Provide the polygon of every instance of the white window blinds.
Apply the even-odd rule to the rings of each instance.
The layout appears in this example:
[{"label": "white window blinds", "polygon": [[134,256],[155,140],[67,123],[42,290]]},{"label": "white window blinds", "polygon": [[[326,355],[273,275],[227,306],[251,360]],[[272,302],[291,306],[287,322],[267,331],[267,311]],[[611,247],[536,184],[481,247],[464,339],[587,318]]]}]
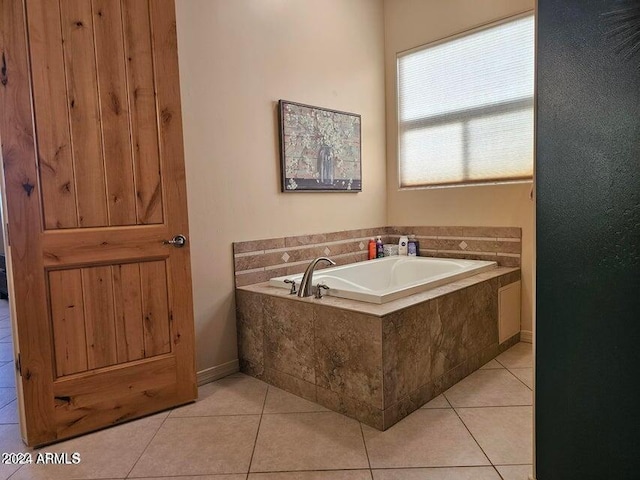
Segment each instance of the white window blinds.
[{"label": "white window blinds", "polygon": [[526,180],[532,178],[533,160],[534,29],[534,15],[527,15],[412,51],[398,57],[399,174],[401,187],[429,186]]}]

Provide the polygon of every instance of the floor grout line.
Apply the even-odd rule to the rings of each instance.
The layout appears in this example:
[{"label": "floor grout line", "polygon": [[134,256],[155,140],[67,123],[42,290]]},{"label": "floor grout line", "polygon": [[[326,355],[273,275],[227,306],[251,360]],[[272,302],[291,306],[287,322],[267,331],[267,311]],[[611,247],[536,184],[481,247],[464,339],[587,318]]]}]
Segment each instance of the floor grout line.
[{"label": "floor grout line", "polygon": [[267,389],[266,389],[261,412],[259,422],[254,441],[254,443],[247,472],[246,479],[248,480],[251,472],[251,467],[257,444],[257,440],[259,435],[262,419],[264,415],[264,411],[267,399],[269,392],[270,387],[267,383]]},{"label": "floor grout line", "polygon": [[[493,467],[493,463],[492,461],[487,454],[469,428],[459,414],[456,408],[454,407],[452,408],[456,415],[459,419],[480,449],[485,457],[489,462]],[[448,398],[447,398],[445,394],[445,398],[449,401]]]},{"label": "floor grout line", "polygon": [[[508,368],[505,369],[519,381],[524,385],[531,391],[533,392],[533,389],[530,387],[513,372]],[[532,369],[532,367],[513,367],[515,368]]]},{"label": "floor grout line", "polygon": [[456,407],[452,407],[450,408],[457,409],[471,409],[494,408],[499,408],[522,407],[531,407],[533,403],[528,403],[530,404],[512,404],[504,405],[506,404],[498,405],[483,405],[469,406],[459,405]]},{"label": "floor grout line", "polygon": [[[169,417],[173,409],[171,409],[161,423],[155,432],[151,437],[149,441],[145,446],[140,455],[136,460],[127,474],[125,478],[130,478],[130,474],[131,474],[135,467],[146,452],[150,445],[153,441]],[[148,418],[150,417],[145,417]]]},{"label": "floor grout line", "polygon": [[421,466],[394,466],[371,468],[376,471],[383,470],[411,470],[430,469],[435,470],[442,469],[465,468],[482,468],[495,467],[491,464],[472,464],[470,465],[466,464],[464,465],[443,465]]},{"label": "floor grout line", "polygon": [[501,480],[505,480],[505,479],[502,475],[498,470],[496,466],[494,465],[492,465],[493,468],[496,472],[498,476]]},{"label": "floor grout line", "polygon": [[[372,468],[371,466],[371,462],[369,457],[368,450],[364,434],[362,422],[358,422],[359,424],[364,447],[367,460],[369,467],[369,468],[370,473]],[[371,475],[372,477],[372,472]]]}]

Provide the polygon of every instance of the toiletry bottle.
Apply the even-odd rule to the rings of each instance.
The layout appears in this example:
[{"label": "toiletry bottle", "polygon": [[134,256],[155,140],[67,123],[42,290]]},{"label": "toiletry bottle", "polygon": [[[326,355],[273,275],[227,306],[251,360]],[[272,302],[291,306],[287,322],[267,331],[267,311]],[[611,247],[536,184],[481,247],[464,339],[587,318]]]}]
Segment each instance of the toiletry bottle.
[{"label": "toiletry bottle", "polygon": [[415,236],[414,235],[410,235],[408,240],[407,247],[407,252],[408,256],[417,256],[417,252]]},{"label": "toiletry bottle", "polygon": [[380,258],[384,257],[384,248],[381,236],[377,236],[376,245],[376,258]]},{"label": "toiletry bottle", "polygon": [[406,256],[408,252],[408,240],[407,236],[401,236],[399,240],[399,254],[400,256],[404,255]]},{"label": "toiletry bottle", "polygon": [[369,240],[368,247],[368,259],[371,260],[376,258],[377,256],[376,242],[373,237]]}]

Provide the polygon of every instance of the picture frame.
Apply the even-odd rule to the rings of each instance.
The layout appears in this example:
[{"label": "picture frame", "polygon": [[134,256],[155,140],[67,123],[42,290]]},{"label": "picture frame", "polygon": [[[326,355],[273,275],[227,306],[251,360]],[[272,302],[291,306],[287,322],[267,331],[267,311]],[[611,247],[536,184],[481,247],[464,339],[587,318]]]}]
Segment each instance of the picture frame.
[{"label": "picture frame", "polygon": [[278,106],[280,151],[281,163],[281,191],[285,193],[292,192],[360,192],[362,188],[361,143],[361,115],[308,105],[279,99]]}]

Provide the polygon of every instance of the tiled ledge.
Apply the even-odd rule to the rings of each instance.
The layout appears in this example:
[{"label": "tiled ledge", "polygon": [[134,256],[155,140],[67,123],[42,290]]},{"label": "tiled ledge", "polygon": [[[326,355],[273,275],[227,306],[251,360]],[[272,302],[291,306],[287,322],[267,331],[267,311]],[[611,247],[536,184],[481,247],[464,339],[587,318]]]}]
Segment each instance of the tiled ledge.
[{"label": "tiled ledge", "polygon": [[382,317],[438,297],[460,290],[464,289],[493,278],[499,278],[499,286],[507,285],[520,280],[520,269],[511,267],[498,267],[489,271],[458,280],[442,286],[382,304],[376,304],[329,296],[325,296],[321,299],[316,299],[312,297],[301,298],[296,295],[290,295],[288,289],[269,286],[267,282],[238,287],[239,290],[286,298],[292,301],[323,305],[329,307]]},{"label": "tiled ledge", "polygon": [[516,227],[471,227],[449,226],[384,226],[373,228],[237,242],[233,243],[235,281],[237,287],[263,282],[274,277],[301,273],[311,260],[319,256],[329,256],[340,265],[368,260],[367,248],[369,239],[380,235],[385,243],[397,243],[400,235],[414,234],[420,243],[420,256],[456,258],[496,261],[500,266],[518,267],[521,263],[521,229]]}]

